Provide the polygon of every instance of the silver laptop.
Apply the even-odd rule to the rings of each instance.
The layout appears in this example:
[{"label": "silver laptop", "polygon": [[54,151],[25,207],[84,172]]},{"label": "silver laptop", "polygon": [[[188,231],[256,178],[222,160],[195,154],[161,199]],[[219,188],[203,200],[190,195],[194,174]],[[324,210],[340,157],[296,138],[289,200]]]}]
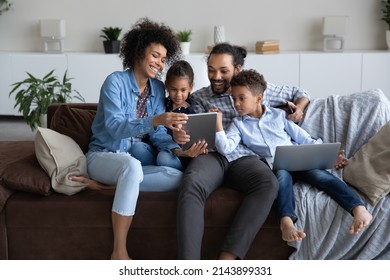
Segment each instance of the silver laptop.
[{"label": "silver laptop", "polygon": [[209,112],[207,113],[189,114],[188,116],[189,118],[183,128],[190,136],[191,140],[183,145],[183,150],[188,149],[193,143],[204,139],[208,144],[208,149],[214,148],[215,144],[216,124],[217,116],[217,112]]},{"label": "silver laptop", "polygon": [[341,143],[324,143],[322,144],[307,144],[297,145],[277,146],[276,148],[273,166],[273,170],[284,169],[288,171],[300,171],[314,169],[330,169],[334,167],[337,158]]}]

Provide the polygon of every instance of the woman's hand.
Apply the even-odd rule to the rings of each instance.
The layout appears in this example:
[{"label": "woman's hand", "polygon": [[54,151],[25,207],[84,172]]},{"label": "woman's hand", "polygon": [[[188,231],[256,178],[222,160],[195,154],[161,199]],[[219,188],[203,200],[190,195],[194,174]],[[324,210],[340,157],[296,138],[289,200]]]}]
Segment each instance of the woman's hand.
[{"label": "woman's hand", "polygon": [[172,131],[176,131],[180,130],[181,126],[187,122],[188,118],[187,114],[181,113],[167,112],[159,115],[155,115],[153,119],[153,123],[154,127],[159,126],[157,125],[162,125],[172,130]]},{"label": "woman's hand", "polygon": [[338,170],[343,168],[348,164],[348,160],[345,156],[345,151],[343,150],[339,150],[337,158],[336,157],[335,169]]}]

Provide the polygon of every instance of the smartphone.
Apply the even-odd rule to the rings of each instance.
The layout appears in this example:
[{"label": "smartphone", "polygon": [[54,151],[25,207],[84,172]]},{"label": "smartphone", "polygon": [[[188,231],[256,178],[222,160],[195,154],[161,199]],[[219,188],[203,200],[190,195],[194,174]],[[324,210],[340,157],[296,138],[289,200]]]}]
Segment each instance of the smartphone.
[{"label": "smartphone", "polygon": [[290,114],[294,113],[294,110],[291,105],[287,102],[286,105]]},{"label": "smartphone", "polygon": [[286,111],[287,114],[291,114],[294,113],[294,110],[291,105],[287,102],[285,104],[277,106],[276,108],[282,109]]}]

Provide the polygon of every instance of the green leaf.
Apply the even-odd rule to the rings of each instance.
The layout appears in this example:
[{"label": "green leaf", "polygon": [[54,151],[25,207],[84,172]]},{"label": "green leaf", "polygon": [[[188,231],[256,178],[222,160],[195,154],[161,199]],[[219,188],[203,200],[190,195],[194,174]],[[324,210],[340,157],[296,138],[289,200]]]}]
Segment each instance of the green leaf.
[{"label": "green leaf", "polygon": [[176,33],[176,36],[180,42],[189,42],[191,40],[191,36],[192,32],[191,30],[181,30]]},{"label": "green leaf", "polygon": [[17,108],[31,128],[31,129],[35,129],[37,125],[40,125],[40,116],[46,114],[48,106],[53,103],[65,103],[72,100],[72,98],[85,102],[84,99],[78,91],[72,89],[72,85],[70,81],[72,78],[67,77],[67,69],[64,74],[62,80],[60,80],[54,75],[55,69],[53,69],[41,79],[36,77],[30,73],[26,72],[28,77],[21,81],[13,83],[9,96],[14,95],[15,97],[15,103],[14,108]]},{"label": "green leaf", "polygon": [[104,34],[99,36],[101,37],[108,41],[114,41],[118,40],[119,36],[122,31],[122,28],[116,27],[105,27],[100,31]]}]

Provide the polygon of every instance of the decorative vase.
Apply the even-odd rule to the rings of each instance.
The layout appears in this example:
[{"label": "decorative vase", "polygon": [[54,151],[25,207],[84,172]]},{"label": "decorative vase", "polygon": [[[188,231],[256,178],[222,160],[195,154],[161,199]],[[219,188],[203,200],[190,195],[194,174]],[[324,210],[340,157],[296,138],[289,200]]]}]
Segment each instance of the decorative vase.
[{"label": "decorative vase", "polygon": [[41,123],[40,127],[47,128],[47,114],[42,114],[40,117],[40,123]]},{"label": "decorative vase", "polygon": [[221,43],[226,42],[225,35],[224,25],[219,25],[214,27],[214,44],[217,44]]},{"label": "decorative vase", "polygon": [[390,50],[390,30],[386,30],[386,41],[388,48],[389,52]]},{"label": "decorative vase", "polygon": [[104,47],[105,53],[119,53],[120,47],[120,40],[117,40],[113,41],[103,41],[103,45]]},{"label": "decorative vase", "polygon": [[182,51],[183,56],[184,55],[188,55],[190,52],[190,48],[191,42],[180,42],[180,47]]}]

